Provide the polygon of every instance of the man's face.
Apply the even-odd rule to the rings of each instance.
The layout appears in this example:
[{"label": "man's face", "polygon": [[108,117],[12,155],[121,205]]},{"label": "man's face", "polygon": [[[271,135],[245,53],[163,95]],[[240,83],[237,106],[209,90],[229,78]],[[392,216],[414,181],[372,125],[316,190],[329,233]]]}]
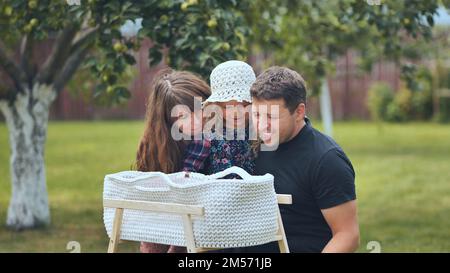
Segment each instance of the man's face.
[{"label": "man's face", "polygon": [[280,144],[288,141],[292,138],[302,122],[305,114],[305,107],[302,102],[292,114],[287,107],[283,99],[261,100],[253,98],[252,109],[252,117],[254,126],[258,133],[258,135],[265,145],[271,146]]}]

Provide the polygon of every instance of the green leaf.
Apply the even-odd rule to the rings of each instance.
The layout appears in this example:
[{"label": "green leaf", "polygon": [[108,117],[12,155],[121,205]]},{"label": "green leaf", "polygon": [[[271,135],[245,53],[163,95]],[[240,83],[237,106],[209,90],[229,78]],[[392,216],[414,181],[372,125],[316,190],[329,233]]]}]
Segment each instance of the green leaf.
[{"label": "green leaf", "polygon": [[118,96],[123,98],[128,99],[131,97],[131,93],[130,92],[127,88],[120,86],[119,86],[115,88],[114,91],[117,95]]},{"label": "green leaf", "polygon": [[136,64],[136,60],[135,60],[134,56],[131,55],[127,53],[125,53],[124,52],[123,57],[125,60],[125,61],[128,65],[132,65]]},{"label": "green leaf", "polygon": [[430,26],[434,26],[434,20],[432,15],[429,15],[425,18],[427,18],[427,21]]},{"label": "green leaf", "polygon": [[150,66],[152,66],[156,65],[160,63],[162,59],[162,54],[158,48],[153,47],[149,49],[149,52]]}]

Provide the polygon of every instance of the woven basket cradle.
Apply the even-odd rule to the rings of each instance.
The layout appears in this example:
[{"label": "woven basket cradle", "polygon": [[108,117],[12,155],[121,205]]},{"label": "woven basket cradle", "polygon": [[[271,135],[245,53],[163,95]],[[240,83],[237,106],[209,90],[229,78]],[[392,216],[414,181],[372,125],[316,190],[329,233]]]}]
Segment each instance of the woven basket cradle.
[{"label": "woven basket cradle", "polygon": [[[233,167],[209,176],[197,173],[180,172],[171,174],[156,172],[125,171],[105,176],[103,199],[130,200],[199,205],[204,207],[204,216],[192,216],[194,237],[197,247],[212,248],[222,248],[250,246],[264,244],[276,240],[276,235],[278,228],[278,205],[273,183],[273,176],[269,174],[261,176],[251,176],[241,168]],[[125,240],[149,242],[181,246],[186,246],[182,219],[181,215],[165,213],[126,209],[123,216],[120,239]],[[115,209],[104,207],[104,222],[108,236],[111,237]],[[218,179],[230,174],[238,174],[242,179]]]}]

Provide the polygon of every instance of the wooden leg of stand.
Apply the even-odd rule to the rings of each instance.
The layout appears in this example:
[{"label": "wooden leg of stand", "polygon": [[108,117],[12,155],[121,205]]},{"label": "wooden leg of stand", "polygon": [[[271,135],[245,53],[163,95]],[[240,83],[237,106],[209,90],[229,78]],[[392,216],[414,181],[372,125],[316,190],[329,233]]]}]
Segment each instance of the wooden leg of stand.
[{"label": "wooden leg of stand", "polygon": [[121,228],[123,216],[123,213],[124,209],[122,208],[116,208],[115,213],[114,219],[112,232],[110,240],[108,249],[108,253],[113,253],[117,251],[118,246],[120,239]]},{"label": "wooden leg of stand", "polygon": [[289,248],[283,224],[280,212],[278,209],[278,222],[279,226],[278,235],[282,236],[278,242],[280,253],[290,253]]},{"label": "wooden leg of stand", "polygon": [[193,230],[191,215],[189,214],[183,214],[183,223],[185,239],[186,240],[187,252],[190,253],[197,252],[195,242]]}]

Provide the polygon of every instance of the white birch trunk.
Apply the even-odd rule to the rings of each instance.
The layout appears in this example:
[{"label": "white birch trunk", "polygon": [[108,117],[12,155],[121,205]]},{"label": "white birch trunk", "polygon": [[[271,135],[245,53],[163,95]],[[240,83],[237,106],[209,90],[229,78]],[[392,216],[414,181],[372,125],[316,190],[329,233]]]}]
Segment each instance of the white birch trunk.
[{"label": "white birch trunk", "polygon": [[333,136],[333,122],[332,107],[331,100],[328,83],[328,81],[326,78],[322,80],[322,83],[320,97],[320,108],[323,125],[324,131],[324,133],[331,137]]},{"label": "white birch trunk", "polygon": [[48,225],[50,222],[50,214],[48,200],[44,159],[44,153],[47,131],[49,108],[56,96],[56,92],[51,86],[35,84],[31,90],[26,89],[24,93],[19,93],[17,98],[12,105],[4,101],[0,101],[0,109],[3,113],[5,117],[9,131],[10,151],[10,169],[12,184],[12,194],[8,210],[7,219],[7,227],[18,230],[25,229]]}]

